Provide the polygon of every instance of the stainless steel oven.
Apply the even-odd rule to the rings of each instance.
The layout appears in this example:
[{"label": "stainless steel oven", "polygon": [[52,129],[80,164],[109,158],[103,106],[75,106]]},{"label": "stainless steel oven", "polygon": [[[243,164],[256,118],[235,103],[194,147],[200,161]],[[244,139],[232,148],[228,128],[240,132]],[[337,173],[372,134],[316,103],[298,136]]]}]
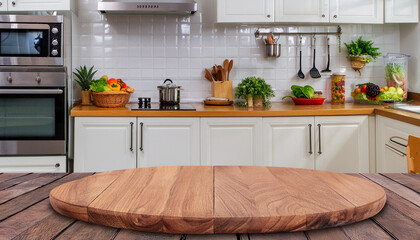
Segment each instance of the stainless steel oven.
[{"label": "stainless steel oven", "polygon": [[66,154],[66,67],[28,67],[0,66],[0,156],[17,155],[62,155]]},{"label": "stainless steel oven", "polygon": [[31,66],[63,66],[63,16],[51,16],[29,15],[0,15],[0,65]]}]

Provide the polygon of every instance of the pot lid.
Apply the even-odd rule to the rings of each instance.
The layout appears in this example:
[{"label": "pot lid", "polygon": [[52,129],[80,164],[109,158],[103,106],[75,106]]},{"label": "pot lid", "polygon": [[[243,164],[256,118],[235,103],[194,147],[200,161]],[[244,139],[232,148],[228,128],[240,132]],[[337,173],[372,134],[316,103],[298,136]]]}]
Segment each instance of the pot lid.
[{"label": "pot lid", "polygon": [[157,87],[160,89],[167,88],[178,88],[181,87],[176,85],[176,83],[175,85],[171,79],[166,79],[162,85]]}]

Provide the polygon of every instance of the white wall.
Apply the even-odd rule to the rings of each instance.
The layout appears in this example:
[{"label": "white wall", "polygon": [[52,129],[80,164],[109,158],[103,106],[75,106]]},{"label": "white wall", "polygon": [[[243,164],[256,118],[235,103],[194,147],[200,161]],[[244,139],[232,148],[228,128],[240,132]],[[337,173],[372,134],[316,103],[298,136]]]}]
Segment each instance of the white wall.
[{"label": "white wall", "polygon": [[[235,87],[245,77],[255,75],[265,78],[276,90],[276,97],[272,100],[279,101],[285,95],[290,93],[290,86],[294,84],[309,84],[324,92],[326,97],[330,98],[329,76],[325,75],[320,79],[311,79],[308,72],[312,66],[310,42],[308,38],[304,38],[303,63],[304,72],[308,77],[304,80],[297,79],[298,65],[298,54],[297,39],[293,36],[279,38],[282,45],[282,56],[276,59],[264,57],[264,46],[261,40],[256,40],[253,34],[258,27],[264,28],[260,25],[234,24],[216,24],[215,0],[198,0],[199,11],[195,15],[188,17],[172,16],[102,15],[96,11],[97,0],[78,0],[77,18],[73,22],[73,68],[82,65],[94,65],[99,69],[97,77],[106,74],[112,77],[121,78],[136,90],[131,100],[135,101],[137,97],[152,97],[152,101],[158,101],[158,93],[156,86],[161,84],[166,78],[170,78],[185,89],[181,93],[182,101],[199,101],[211,95],[211,85],[204,77],[204,68],[221,63],[225,58],[234,59],[234,68],[230,75]],[[366,39],[373,39],[382,53],[400,52],[400,43],[399,24],[386,24],[384,25],[342,25],[343,31],[342,42],[347,42],[361,35]],[[354,84],[370,81],[385,86],[383,61],[381,59],[365,68],[361,77],[351,69],[350,64],[346,57],[346,49],[342,43],[343,52],[338,54],[338,42],[336,37],[331,37],[332,60],[331,65],[333,72],[344,72],[347,76],[347,99],[351,101],[350,90]],[[275,24],[277,25],[265,25],[267,29],[292,32],[302,31],[336,31],[336,26],[304,26]],[[317,66],[320,70],[326,67],[325,37],[319,37],[317,41]]]},{"label": "white wall", "polygon": [[401,52],[411,55],[409,62],[408,69],[408,77],[407,75],[408,83],[408,90],[411,92],[420,92],[420,86],[419,71],[420,65],[419,61],[420,55],[419,45],[420,41],[420,28],[419,24],[401,24],[401,33],[400,37],[401,47]]}]

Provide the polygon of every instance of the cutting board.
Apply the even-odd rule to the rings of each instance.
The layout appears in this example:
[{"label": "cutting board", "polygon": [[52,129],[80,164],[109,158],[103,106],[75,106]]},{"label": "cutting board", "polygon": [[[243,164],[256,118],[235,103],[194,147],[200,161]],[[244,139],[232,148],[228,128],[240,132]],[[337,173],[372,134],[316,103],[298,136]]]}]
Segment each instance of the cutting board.
[{"label": "cutting board", "polygon": [[364,220],[377,214],[383,207],[386,201],[385,190],[368,180],[343,174],[303,169],[241,166],[173,166],[132,169],[101,173],[58,186],[50,192],[50,202],[54,209],[61,214],[84,221],[107,226],[151,232],[194,234],[235,233],[264,233],[286,231],[300,231],[332,227]]}]

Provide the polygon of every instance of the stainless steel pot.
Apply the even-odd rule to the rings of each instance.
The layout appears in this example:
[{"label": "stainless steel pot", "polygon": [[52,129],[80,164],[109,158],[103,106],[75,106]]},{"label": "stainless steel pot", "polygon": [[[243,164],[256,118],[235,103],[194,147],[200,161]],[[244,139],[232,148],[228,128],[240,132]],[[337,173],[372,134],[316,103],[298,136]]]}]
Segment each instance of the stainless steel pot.
[{"label": "stainless steel pot", "polygon": [[170,79],[166,79],[162,85],[157,87],[159,90],[160,105],[176,105],[180,103],[180,93],[181,87],[174,84],[172,80]]}]

